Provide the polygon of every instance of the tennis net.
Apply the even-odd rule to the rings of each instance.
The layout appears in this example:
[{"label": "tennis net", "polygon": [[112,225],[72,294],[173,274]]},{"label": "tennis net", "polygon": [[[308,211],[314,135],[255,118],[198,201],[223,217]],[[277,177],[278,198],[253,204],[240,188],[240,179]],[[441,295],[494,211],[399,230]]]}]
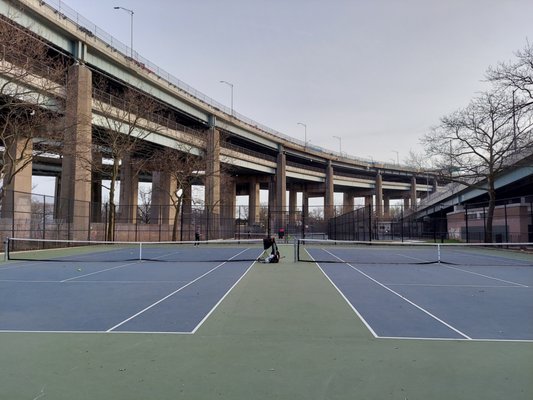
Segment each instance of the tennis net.
[{"label": "tennis net", "polygon": [[11,260],[57,261],[107,262],[144,260],[145,261],[196,262],[251,261],[255,260],[263,253],[263,239],[225,240],[195,241],[165,242],[119,242],[41,239],[9,238],[6,242],[6,259]]},{"label": "tennis net", "polygon": [[436,243],[414,242],[348,241],[305,239],[297,239],[295,253],[298,261],[305,261],[325,263],[390,264],[421,264],[442,263],[454,265],[514,265],[533,266],[533,243]]}]

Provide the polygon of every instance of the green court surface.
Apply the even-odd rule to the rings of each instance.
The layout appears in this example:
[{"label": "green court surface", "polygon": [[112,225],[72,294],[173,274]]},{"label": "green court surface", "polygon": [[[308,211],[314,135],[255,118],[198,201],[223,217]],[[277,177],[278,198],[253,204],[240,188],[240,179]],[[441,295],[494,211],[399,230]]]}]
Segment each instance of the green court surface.
[{"label": "green court surface", "polygon": [[514,399],[533,399],[533,344],[524,342],[409,340],[375,339],[337,291],[313,263],[292,263],[292,247],[281,248],[286,257],[281,264],[256,264],[225,299],[195,334],[61,333],[0,333],[0,399],[115,399],[229,399],[233,400],[286,399],[396,399],[400,400],[429,399]]}]

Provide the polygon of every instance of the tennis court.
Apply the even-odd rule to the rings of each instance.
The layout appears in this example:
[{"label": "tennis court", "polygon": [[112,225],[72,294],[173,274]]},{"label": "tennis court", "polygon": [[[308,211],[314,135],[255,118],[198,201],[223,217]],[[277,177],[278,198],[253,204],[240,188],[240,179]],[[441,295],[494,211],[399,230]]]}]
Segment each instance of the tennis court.
[{"label": "tennis court", "polygon": [[[530,399],[533,394],[531,330],[531,266],[520,265],[505,269],[492,265],[467,267],[449,264],[385,263],[361,264],[338,262],[293,262],[294,246],[281,246],[283,258],[280,264],[260,264],[249,260],[262,253],[262,247],[235,245],[233,259],[226,262],[209,261],[228,246],[187,248],[185,260],[196,254],[196,261],[168,262],[151,260],[73,261],[78,255],[68,254],[69,261],[18,260],[0,264],[0,355],[0,399],[83,399],[104,398],[123,399],[170,398],[197,399],[385,399]],[[410,304],[407,299],[466,335],[469,340]],[[509,316],[502,334],[500,317],[509,311],[522,317]]]},{"label": "tennis court", "polygon": [[300,258],[314,261],[364,322],[375,337],[386,338],[509,340],[533,340],[533,253],[526,244],[508,245],[443,245],[412,243],[341,242],[314,240],[302,241],[298,251]]},{"label": "tennis court", "polygon": [[[0,331],[51,331],[113,332],[118,331],[141,332],[191,333],[195,331],[206,317],[247,271],[262,252],[258,242],[208,245],[204,242],[199,244],[181,245],[165,243],[158,246],[145,246],[144,257],[139,257],[140,245],[123,244],[80,246],[78,242],[67,248],[52,246],[48,249],[29,250],[11,253],[11,258],[24,259],[28,261],[15,261],[0,269]],[[39,242],[37,247],[41,247],[52,242]]]}]

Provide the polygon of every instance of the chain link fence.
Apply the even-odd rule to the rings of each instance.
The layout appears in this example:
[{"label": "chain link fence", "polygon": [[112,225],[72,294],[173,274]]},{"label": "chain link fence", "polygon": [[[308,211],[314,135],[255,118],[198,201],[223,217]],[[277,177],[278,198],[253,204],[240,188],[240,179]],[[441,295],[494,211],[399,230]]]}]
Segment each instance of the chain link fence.
[{"label": "chain link fence", "polygon": [[[326,220],[323,206],[291,209],[283,209],[262,205],[254,209],[241,205],[233,207],[208,207],[204,205],[182,206],[179,214],[173,206],[138,205],[132,206],[120,205],[116,207],[116,220],[110,238],[109,225],[110,204],[104,203],[71,202],[61,210],[59,203],[55,197],[16,192],[5,192],[1,203],[0,218],[0,230],[3,237],[14,237],[48,239],[106,240],[125,241],[183,241],[194,240],[196,232],[201,235],[201,239],[258,238],[275,235],[288,242],[295,238],[312,238],[344,240],[407,240],[480,242],[484,240],[487,224],[487,203],[457,205],[453,211],[436,209],[428,216],[420,216],[399,206],[390,206],[386,210],[369,205],[360,207],[343,214],[341,206],[335,207],[333,219]],[[499,201],[495,209],[493,225],[493,242],[533,242],[533,196]]]}]

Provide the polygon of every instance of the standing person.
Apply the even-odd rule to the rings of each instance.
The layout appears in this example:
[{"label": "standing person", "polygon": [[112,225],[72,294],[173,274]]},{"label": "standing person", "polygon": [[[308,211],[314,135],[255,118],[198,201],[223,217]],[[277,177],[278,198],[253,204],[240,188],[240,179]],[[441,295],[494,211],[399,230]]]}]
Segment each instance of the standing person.
[{"label": "standing person", "polygon": [[199,246],[200,242],[200,238],[201,236],[198,230],[196,230],[195,233],[195,241],[194,246]]},{"label": "standing person", "polygon": [[262,260],[262,262],[267,263],[278,263],[280,260],[280,254],[274,237],[270,237],[270,241],[272,249],[271,253],[269,256]]},{"label": "standing person", "polygon": [[281,240],[283,240],[285,235],[285,231],[283,227],[281,227],[280,229],[279,227],[278,234],[278,238]]}]

